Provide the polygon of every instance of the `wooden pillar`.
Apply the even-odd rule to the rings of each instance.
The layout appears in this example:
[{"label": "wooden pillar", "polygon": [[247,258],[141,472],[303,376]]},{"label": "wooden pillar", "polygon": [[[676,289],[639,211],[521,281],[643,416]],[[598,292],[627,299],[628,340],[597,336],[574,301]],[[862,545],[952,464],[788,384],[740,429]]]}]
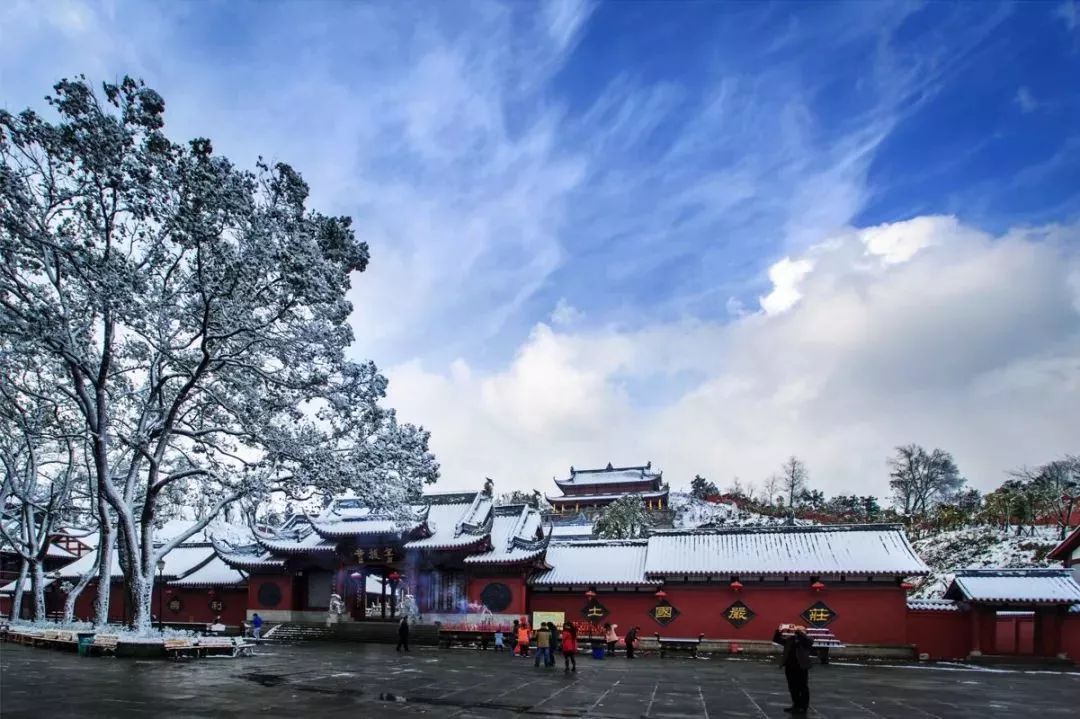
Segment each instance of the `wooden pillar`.
[{"label": "wooden pillar", "polygon": [[383,570],[381,581],[381,618],[386,620],[386,583],[387,583],[385,570]]},{"label": "wooden pillar", "polygon": [[360,572],[362,576],[360,580],[360,585],[357,589],[357,593],[360,603],[360,616],[361,620],[366,620],[367,594],[366,589],[367,581],[367,571],[361,568]]}]

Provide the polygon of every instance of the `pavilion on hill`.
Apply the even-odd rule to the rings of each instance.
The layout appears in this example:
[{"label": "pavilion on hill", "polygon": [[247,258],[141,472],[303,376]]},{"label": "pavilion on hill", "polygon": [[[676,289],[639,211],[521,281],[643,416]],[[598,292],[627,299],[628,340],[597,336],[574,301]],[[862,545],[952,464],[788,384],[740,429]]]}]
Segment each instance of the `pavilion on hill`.
[{"label": "pavilion on hill", "polygon": [[598,510],[627,495],[639,495],[649,510],[667,510],[669,503],[669,486],[663,482],[662,472],[652,470],[651,461],[642,466],[614,467],[610,462],[605,468],[579,470],[571,466],[569,478],[553,480],[562,492],[561,496],[546,496],[555,512],[560,514],[585,512]]}]

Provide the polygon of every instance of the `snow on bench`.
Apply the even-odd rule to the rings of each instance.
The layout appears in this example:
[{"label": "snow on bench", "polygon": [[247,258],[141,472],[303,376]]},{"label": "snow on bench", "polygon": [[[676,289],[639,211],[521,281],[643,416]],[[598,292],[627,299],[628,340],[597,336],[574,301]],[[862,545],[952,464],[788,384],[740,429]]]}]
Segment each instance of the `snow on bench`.
[{"label": "snow on bench", "polygon": [[224,637],[202,637],[194,647],[200,656],[205,656],[217,655],[222,656],[250,656],[254,645],[249,643],[238,637],[234,638]]},{"label": "snow on bench", "polygon": [[700,634],[697,638],[662,637],[658,632],[654,634],[659,646],[661,659],[667,651],[688,651],[692,657],[696,657],[700,645],[704,638],[704,633]]},{"label": "snow on bench", "polygon": [[185,656],[191,657],[197,655],[196,648],[190,640],[185,638],[166,638],[163,643],[166,656],[174,659],[178,659]]},{"label": "snow on bench", "polygon": [[119,635],[97,634],[94,638],[91,648],[98,653],[115,653],[119,640]]}]

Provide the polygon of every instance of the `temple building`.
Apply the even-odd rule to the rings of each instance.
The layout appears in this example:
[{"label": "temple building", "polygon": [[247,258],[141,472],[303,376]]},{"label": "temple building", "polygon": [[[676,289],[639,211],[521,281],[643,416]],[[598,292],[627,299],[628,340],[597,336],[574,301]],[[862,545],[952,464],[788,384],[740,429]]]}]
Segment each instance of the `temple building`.
[{"label": "temple building", "polygon": [[662,472],[652,471],[651,461],[642,466],[614,467],[610,462],[605,468],[579,470],[571,466],[569,478],[553,480],[562,493],[558,496],[547,495],[546,499],[552,506],[554,512],[561,514],[573,514],[597,511],[623,496],[635,494],[640,496],[649,510],[663,510],[669,506],[669,486],[663,482]]},{"label": "temple building", "polygon": [[[241,528],[221,525],[193,536],[165,555],[155,584],[154,611],[160,620],[177,627],[217,619],[236,626],[258,612],[268,624],[336,626],[332,632],[367,636],[393,632],[392,620],[405,613],[431,633],[507,629],[516,617],[574,622],[583,636],[598,635],[605,623],[640,627],[643,637],[705,638],[715,651],[736,651],[749,644],[767,645],[779,623],[796,623],[831,633],[842,645],[907,658],[973,659],[985,654],[1080,658],[1080,587],[1069,572],[1076,567],[1080,529],[1050,554],[1065,564],[1063,568],[958,570],[943,599],[918,599],[908,596],[930,569],[915,552],[900,524],[651,529],[645,538],[622,540],[593,539],[586,509],[633,492],[666,509],[667,487],[649,465],[576,471],[560,483],[563,514],[544,515],[527,504],[496,506],[490,480],[481,491],[427,494],[392,515],[373,511],[356,498],[337,498],[317,513],[292,515],[278,527]],[[50,575],[49,611],[58,611],[70,586],[96,566],[96,552],[89,552]],[[110,619],[131,620],[115,555]],[[77,617],[89,618],[94,592],[91,584],[76,602]],[[169,523],[158,532],[163,541],[180,528]]]},{"label": "temple building", "polygon": [[218,542],[214,545],[223,562],[248,574],[248,606],[271,622],[324,621],[334,594],[341,598],[346,610],[345,620],[392,619],[402,611],[401,600],[415,604],[408,608],[431,622],[446,614],[460,614],[486,607],[489,612],[517,614],[526,612],[526,581],[535,571],[546,568],[544,557],[549,539],[543,529],[540,513],[526,505],[494,506],[490,483],[483,492],[430,494],[398,515],[374,514],[354,499],[336,499],[318,516],[294,515],[279,528],[256,532],[253,542],[243,545]]}]

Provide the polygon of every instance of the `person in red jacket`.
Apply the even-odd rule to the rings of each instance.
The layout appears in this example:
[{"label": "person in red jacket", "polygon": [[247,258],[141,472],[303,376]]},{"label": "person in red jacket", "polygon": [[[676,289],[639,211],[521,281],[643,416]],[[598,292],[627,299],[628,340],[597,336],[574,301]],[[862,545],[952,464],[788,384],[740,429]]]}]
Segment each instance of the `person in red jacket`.
[{"label": "person in red jacket", "polygon": [[565,667],[564,672],[572,671],[576,672],[576,661],[577,645],[576,628],[569,622],[564,624],[561,639],[561,649],[564,659]]}]

